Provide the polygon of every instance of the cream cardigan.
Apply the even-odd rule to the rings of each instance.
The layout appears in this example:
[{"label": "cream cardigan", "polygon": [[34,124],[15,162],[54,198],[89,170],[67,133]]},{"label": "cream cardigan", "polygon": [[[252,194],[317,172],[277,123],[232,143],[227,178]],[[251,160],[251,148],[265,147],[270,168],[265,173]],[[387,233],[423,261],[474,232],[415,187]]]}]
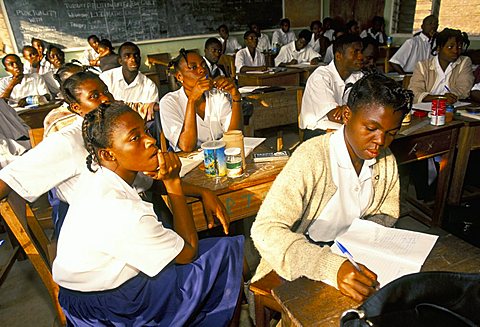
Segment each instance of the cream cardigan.
[{"label": "cream cardigan", "polygon": [[[295,151],[283,170],[275,180],[260,209],[251,230],[252,239],[262,258],[252,281],[258,280],[267,274],[273,269],[281,276],[288,280],[293,280],[299,277],[304,276],[313,280],[328,280],[335,285],[338,269],[345,259],[332,253],[328,246],[322,247],[309,242],[304,234],[312,222],[320,213],[337,190],[330,173],[329,146],[330,133],[310,140],[304,143]],[[399,184],[397,167],[395,159],[389,148],[381,151],[376,163],[372,167],[374,195],[373,202],[361,219],[368,219],[389,227],[395,223],[399,215]]]}]

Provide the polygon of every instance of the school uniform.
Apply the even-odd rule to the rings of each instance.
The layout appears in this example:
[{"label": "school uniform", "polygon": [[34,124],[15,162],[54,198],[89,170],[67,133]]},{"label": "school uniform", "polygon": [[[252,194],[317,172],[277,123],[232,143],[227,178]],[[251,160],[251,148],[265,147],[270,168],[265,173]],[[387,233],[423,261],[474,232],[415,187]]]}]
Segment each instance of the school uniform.
[{"label": "school uniform", "polygon": [[[45,95],[50,93],[43,77],[37,74],[33,73],[34,74],[25,74],[22,80],[19,84],[15,85],[11,93],[10,98],[11,99],[18,102],[20,100],[28,96],[39,95]],[[8,76],[0,79],[0,93],[3,93],[9,84],[12,79],[12,76]]]},{"label": "school uniform", "polygon": [[260,37],[258,37],[257,49],[261,52],[263,53],[265,51],[269,50],[271,47],[269,38],[267,34],[263,33],[261,33]]},{"label": "school uniform", "polygon": [[99,75],[100,79],[106,84],[110,92],[116,100],[119,100],[127,102],[142,103],[149,103],[158,102],[159,98],[158,94],[158,90],[155,84],[147,77],[143,73],[139,72],[134,80],[129,84],[127,84],[123,76],[122,67],[117,67],[104,72]]},{"label": "school uniform", "polygon": [[59,302],[67,317],[76,326],[110,325],[119,326],[182,326],[186,325],[225,326],[231,318],[240,292],[243,254],[243,237],[210,239],[200,243],[199,257],[192,264],[176,265],[172,262],[184,247],[184,240],[172,230],[165,228],[157,219],[152,204],[142,201],[137,192],[118,175],[103,166],[95,174],[83,175],[78,186],[80,190],[70,207],[58,241],[57,253],[52,270],[53,278],[60,287]]},{"label": "school uniform", "polygon": [[[198,114],[196,115],[197,131],[197,146],[199,146],[204,142],[215,139],[217,140],[221,138],[224,132],[228,131],[232,113],[230,101],[224,93],[220,92],[213,96],[207,93],[206,98],[205,116],[203,120]],[[179,90],[167,93],[160,101],[160,112],[161,122],[165,136],[169,142],[171,147],[176,151],[182,150],[178,146],[178,140],[184,124],[186,108],[188,99],[182,86]]]},{"label": "school uniform", "polygon": [[255,58],[252,58],[252,57],[248,48],[244,48],[240,50],[236,54],[235,58],[235,62],[236,72],[239,73],[242,67],[245,66],[251,66],[255,67],[262,66],[266,66],[264,55],[258,50],[258,48],[255,49]]},{"label": "school uniform", "polygon": [[334,39],[334,35],[335,31],[334,29],[330,29],[326,31],[323,34],[323,36],[327,38],[332,42]]},{"label": "school uniform", "polygon": [[36,73],[40,75],[42,75],[54,69],[53,65],[46,59],[45,55],[40,62],[38,68],[33,68],[31,65],[29,61],[25,61],[24,66],[24,74],[29,74]]},{"label": "school uniform", "polygon": [[97,60],[99,57],[99,55],[93,48],[89,47],[88,49],[84,50],[83,55],[80,61],[81,61],[82,64],[85,65],[89,66],[91,60]]},{"label": "school uniform", "polygon": [[224,54],[230,55],[234,55],[238,50],[242,48],[242,47],[238,41],[235,37],[230,36],[227,38],[226,45],[225,43],[224,45],[225,41],[222,37],[218,37],[218,40],[222,43],[222,47],[224,50]]},{"label": "school uniform", "polygon": [[286,34],[282,29],[278,29],[273,32],[272,37],[272,48],[276,48],[276,44],[280,44],[280,47],[289,43],[296,40],[296,37],[294,32],[289,30]]},{"label": "school uniform", "polygon": [[203,57],[207,65],[212,78],[214,78],[220,76],[226,76],[226,72],[222,69],[224,68],[214,63],[212,63],[205,57]]},{"label": "school uniform", "polygon": [[319,38],[315,40],[315,35],[312,33],[311,39],[307,46],[309,46],[315,51],[319,53],[320,51],[320,38]]},{"label": "school uniform", "polygon": [[471,91],[475,91],[476,90],[480,91],[480,83],[476,83],[472,88]]},{"label": "school uniform", "polygon": [[56,72],[56,70],[49,70],[49,71],[42,75],[43,79],[44,79],[50,94],[52,94],[52,96],[57,97],[60,93],[60,87],[59,83],[55,80],[54,75]]},{"label": "school uniform", "polygon": [[370,37],[377,41],[380,45],[385,44],[386,40],[384,39],[384,35],[381,31],[375,32],[373,32],[372,28],[368,28],[370,29],[364,30],[360,33],[360,37],[363,38]]},{"label": "school uniform", "polygon": [[327,113],[338,106],[346,104],[351,88],[346,88],[347,84],[352,85],[362,77],[364,73],[358,72],[353,73],[344,81],[340,76],[335,66],[333,60],[329,65],[318,67],[308,78],[302,102],[302,106],[299,118],[299,124],[301,129],[317,130],[338,129],[342,125],[328,120]]},{"label": "school uniform", "polygon": [[412,73],[417,63],[418,62],[426,60],[432,57],[431,50],[431,45],[430,40],[425,34],[421,33],[412,38],[405,41],[402,45],[389,61],[396,64],[400,65],[405,72]]},{"label": "school uniform", "polygon": [[279,53],[275,59],[275,65],[278,66],[283,63],[287,63],[295,59],[299,63],[310,63],[311,60],[315,58],[321,58],[321,56],[318,52],[314,51],[311,47],[307,45],[307,46],[300,50],[296,50],[295,41],[292,41],[286,45],[281,48]]},{"label": "school uniform", "polygon": [[328,47],[327,47],[324,59],[323,58],[323,62],[328,64],[332,62],[334,58],[333,48],[333,44],[332,44]]}]

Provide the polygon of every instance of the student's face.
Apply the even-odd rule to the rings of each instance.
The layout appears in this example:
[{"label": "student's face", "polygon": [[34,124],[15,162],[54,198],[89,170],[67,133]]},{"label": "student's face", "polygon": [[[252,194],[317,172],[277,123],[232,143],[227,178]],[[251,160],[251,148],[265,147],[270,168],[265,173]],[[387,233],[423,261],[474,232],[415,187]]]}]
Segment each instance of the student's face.
[{"label": "student's face", "polygon": [[64,64],[65,60],[63,53],[58,50],[57,48],[53,48],[49,53],[49,60],[53,65],[55,68],[59,68],[60,66]]},{"label": "student's face", "polygon": [[119,60],[122,67],[127,70],[132,72],[136,72],[139,70],[141,58],[139,49],[137,47],[131,46],[126,46],[122,48],[122,49]]},{"label": "student's face", "polygon": [[206,48],[205,49],[205,57],[212,63],[216,64],[219,60],[222,54],[222,48],[220,44],[213,43]]},{"label": "student's face", "polygon": [[256,48],[258,44],[258,38],[256,34],[250,33],[245,39],[245,43],[248,48]]},{"label": "student's face", "polygon": [[377,52],[374,45],[372,44],[368,44],[368,45],[363,51],[363,68],[366,69],[371,69],[376,67],[377,53]]},{"label": "student's face", "polygon": [[181,82],[184,86],[188,88],[192,88],[196,84],[197,80],[207,75],[208,69],[207,65],[205,61],[202,57],[195,53],[189,53],[187,56],[188,64],[182,59],[179,65],[179,70],[176,75],[177,80]]},{"label": "student's face", "polygon": [[102,57],[109,54],[110,50],[108,47],[101,45],[99,45],[98,48],[98,55],[99,53],[100,57]]},{"label": "student's face", "polygon": [[39,63],[40,59],[37,53],[31,50],[24,50],[23,53],[23,55],[26,61],[28,61],[32,66],[36,66]]},{"label": "student's face", "polygon": [[320,34],[322,30],[321,26],[317,24],[315,24],[312,29],[311,32],[316,36],[320,35]]},{"label": "student's face", "polygon": [[290,24],[286,22],[285,22],[281,24],[281,28],[284,33],[287,33],[288,32],[290,28]]},{"label": "student's face", "polygon": [[308,43],[308,41],[304,38],[300,38],[295,42],[296,50],[298,51],[306,47]]},{"label": "student's face", "polygon": [[422,32],[426,35],[431,38],[437,32],[438,26],[438,19],[437,19],[433,17],[429,17],[422,25]]},{"label": "student's face", "polygon": [[378,21],[376,21],[375,23],[374,21],[373,27],[372,25],[373,30],[379,32],[379,31],[383,31],[384,25],[382,22]]},{"label": "student's face", "polygon": [[360,106],[355,112],[347,108],[344,112],[343,116],[345,127],[344,135],[348,151],[353,162],[360,160],[367,160],[372,159],[378,156],[380,150],[389,146],[393,140],[396,134],[399,130],[403,119],[403,115],[401,111],[394,111],[392,107],[375,104],[371,104],[366,106]]},{"label": "student's face", "polygon": [[14,56],[7,56],[4,62],[5,69],[6,71],[14,76],[18,76],[23,74],[23,64],[20,59]]},{"label": "student's face", "polygon": [[361,43],[352,43],[345,49],[343,53],[336,53],[335,56],[336,60],[339,60],[346,69],[351,73],[358,71],[362,68],[363,62],[362,47]]},{"label": "student's face", "polygon": [[444,46],[440,48],[438,53],[439,59],[444,60],[450,63],[451,62],[455,62],[459,57],[461,53],[462,49],[462,42],[457,42],[457,40],[453,37],[449,39],[448,40]]},{"label": "student's face", "polygon": [[107,86],[98,78],[92,79],[87,79],[80,83],[77,88],[77,92],[76,96],[77,102],[69,105],[71,109],[82,117],[103,103],[110,103],[115,100],[112,95],[108,90]]},{"label": "student's face", "polygon": [[260,27],[259,29],[258,25],[254,24],[251,25],[251,30],[257,33],[258,35],[260,32]]},{"label": "student's face", "polygon": [[128,176],[139,171],[144,171],[149,172],[156,171],[158,167],[158,163],[157,154],[158,150],[155,139],[148,135],[144,121],[136,111],[129,111],[119,116],[115,122],[115,126],[112,132],[112,143],[111,147],[107,149],[114,158],[117,164],[115,171],[120,177]]},{"label": "student's face", "polygon": [[229,35],[229,30],[224,27],[223,27],[219,29],[219,34],[223,39],[227,39]]},{"label": "student's face", "polygon": [[44,48],[41,42],[42,41],[36,40],[35,40],[32,42],[32,46],[37,50],[39,55],[43,54],[44,50]]},{"label": "student's face", "polygon": [[358,25],[355,25],[351,26],[351,27],[349,31],[350,34],[355,35],[359,35],[360,33],[359,27]]},{"label": "student's face", "polygon": [[98,50],[98,46],[99,40],[98,38],[92,38],[88,40],[89,45],[96,51]]}]

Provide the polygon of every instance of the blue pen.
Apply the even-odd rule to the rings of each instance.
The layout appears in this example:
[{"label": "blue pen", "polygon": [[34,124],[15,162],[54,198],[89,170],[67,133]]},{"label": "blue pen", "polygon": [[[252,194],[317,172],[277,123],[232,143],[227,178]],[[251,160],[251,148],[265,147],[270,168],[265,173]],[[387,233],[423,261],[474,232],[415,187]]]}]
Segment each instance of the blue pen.
[{"label": "blue pen", "polygon": [[353,258],[353,257],[349,252],[341,243],[336,240],[334,242],[340,250],[347,258],[357,271],[361,272],[362,271],[360,267],[355,261]]},{"label": "blue pen", "polygon": [[452,93],[448,86],[444,85],[444,89],[445,88],[447,92]]},{"label": "blue pen", "polygon": [[0,239],[0,246],[4,244],[3,243],[6,241],[2,239],[1,241]]}]

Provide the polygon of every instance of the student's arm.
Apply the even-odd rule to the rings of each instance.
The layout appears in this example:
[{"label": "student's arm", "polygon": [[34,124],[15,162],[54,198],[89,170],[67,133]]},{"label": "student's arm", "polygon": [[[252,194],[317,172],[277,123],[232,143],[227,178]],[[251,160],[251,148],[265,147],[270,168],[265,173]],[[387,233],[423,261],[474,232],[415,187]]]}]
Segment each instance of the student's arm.
[{"label": "student's arm", "polygon": [[242,125],[243,121],[241,103],[241,95],[232,79],[227,78],[220,76],[215,79],[215,86],[220,90],[226,91],[231,95],[232,103],[231,107],[232,112],[229,125],[228,130],[241,130],[243,126]]},{"label": "student's arm", "polygon": [[469,95],[472,87],[474,83],[474,78],[472,66],[472,62],[470,58],[465,56],[463,56],[459,58],[463,59],[459,65],[459,70],[454,69],[451,73],[456,75],[456,78],[452,78],[453,76],[450,77],[450,81],[455,81],[455,83],[449,86],[452,93],[459,99],[466,99]]},{"label": "student's arm", "polygon": [[0,95],[0,97],[6,100],[8,100],[9,99],[14,88],[17,84],[20,84],[24,76],[23,74],[19,74],[21,75],[13,76],[12,78]]},{"label": "student's arm", "polygon": [[[424,98],[428,96],[430,90],[427,90],[427,81],[426,77],[428,64],[431,62],[426,60],[426,62],[418,62],[416,65],[408,87],[408,89],[413,91],[414,95],[414,99],[413,103],[418,103],[424,101]],[[421,64],[425,63],[425,65]]]},{"label": "student's arm", "polygon": [[142,103],[138,102],[126,102],[124,103],[140,114],[141,117],[146,121],[150,121],[154,119],[154,112],[159,110],[159,103],[157,102]]},{"label": "student's arm", "polygon": [[342,117],[343,115],[343,111],[346,106],[344,105],[342,106],[338,106],[331,110],[327,113],[327,117],[330,121],[338,123],[343,123]]},{"label": "student's arm", "polygon": [[404,75],[405,73],[405,72],[402,67],[398,64],[394,63],[390,61],[390,64],[395,71],[399,74]]}]

